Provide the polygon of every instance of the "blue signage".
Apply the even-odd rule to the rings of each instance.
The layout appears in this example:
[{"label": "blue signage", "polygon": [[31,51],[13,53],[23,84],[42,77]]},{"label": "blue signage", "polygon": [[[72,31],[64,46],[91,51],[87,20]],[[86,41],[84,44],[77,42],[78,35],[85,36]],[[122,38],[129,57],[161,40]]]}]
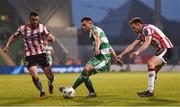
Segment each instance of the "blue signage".
[{"label": "blue signage", "polygon": [[[29,73],[27,67],[25,66],[0,66],[0,74],[18,74]],[[73,72],[78,72],[82,71],[82,70],[84,66],[85,65],[73,65],[71,66],[53,66],[51,67],[52,71],[52,72],[56,73],[60,73]],[[43,72],[44,71],[40,68],[37,69],[39,73]]]}]

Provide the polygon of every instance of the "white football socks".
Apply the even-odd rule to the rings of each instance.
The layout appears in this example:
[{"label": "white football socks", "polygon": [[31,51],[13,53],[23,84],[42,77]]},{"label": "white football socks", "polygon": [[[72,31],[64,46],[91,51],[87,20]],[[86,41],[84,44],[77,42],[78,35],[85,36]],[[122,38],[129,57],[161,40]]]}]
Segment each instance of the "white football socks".
[{"label": "white football socks", "polygon": [[154,87],[155,83],[154,85],[155,81],[155,77],[156,75],[155,71],[149,71],[148,74],[149,74],[148,85],[148,90],[152,93],[154,91]]}]

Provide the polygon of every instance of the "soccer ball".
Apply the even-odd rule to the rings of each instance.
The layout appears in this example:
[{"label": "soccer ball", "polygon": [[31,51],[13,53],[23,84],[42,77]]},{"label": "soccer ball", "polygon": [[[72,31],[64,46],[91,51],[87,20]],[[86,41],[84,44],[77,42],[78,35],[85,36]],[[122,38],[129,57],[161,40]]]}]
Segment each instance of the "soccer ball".
[{"label": "soccer ball", "polygon": [[64,98],[74,98],[75,96],[75,90],[71,87],[66,87],[66,88],[62,90],[62,94]]}]

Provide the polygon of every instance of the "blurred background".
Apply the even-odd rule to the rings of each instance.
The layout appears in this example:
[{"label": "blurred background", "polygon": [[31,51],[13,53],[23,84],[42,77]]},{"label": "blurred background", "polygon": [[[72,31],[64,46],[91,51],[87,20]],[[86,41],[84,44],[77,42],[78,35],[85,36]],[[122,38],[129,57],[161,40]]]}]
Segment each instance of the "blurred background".
[{"label": "blurred background", "polygon": [[[128,22],[131,18],[136,17],[141,17],[145,23],[153,24],[159,27],[167,36],[171,40],[175,47],[175,52],[173,57],[168,64],[176,66],[176,65],[180,64],[180,57],[177,56],[180,54],[180,12],[178,12],[180,9],[180,0],[1,0],[0,7],[0,59],[0,63],[1,67],[8,66],[15,66],[24,65],[23,41],[20,37],[12,44],[7,56],[2,50],[6,43],[10,35],[17,30],[18,26],[23,24],[28,23],[30,11],[37,11],[39,14],[41,23],[46,24],[51,33],[56,37],[57,40],[54,44],[48,44],[54,47],[55,53],[53,56],[53,65],[82,65],[86,63],[93,55],[92,47],[88,44],[90,44],[88,36],[86,32],[81,31],[80,25],[80,21],[82,17],[86,16],[90,16],[94,20],[94,24],[102,28],[105,32],[112,46],[118,54],[129,44],[136,39],[136,35],[129,29]],[[143,54],[136,59],[133,63],[138,64],[145,64],[148,59],[154,54],[153,48],[149,47]],[[122,60],[127,64],[133,64],[130,60],[128,55]]]}]

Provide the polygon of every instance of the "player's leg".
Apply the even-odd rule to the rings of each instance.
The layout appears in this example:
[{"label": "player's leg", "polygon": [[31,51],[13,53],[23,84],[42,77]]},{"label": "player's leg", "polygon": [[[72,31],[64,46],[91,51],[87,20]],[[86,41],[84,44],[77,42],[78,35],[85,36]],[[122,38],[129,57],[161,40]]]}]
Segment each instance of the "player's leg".
[{"label": "player's leg", "polygon": [[88,79],[91,74],[91,72],[93,68],[93,66],[88,64],[86,64],[86,65],[83,69],[80,75],[76,81],[74,83],[72,87],[75,89],[84,82]]},{"label": "player's leg", "polygon": [[79,76],[72,86],[74,89],[75,89],[85,81],[90,75],[91,73],[91,69],[92,71],[93,67],[91,63],[94,58],[90,59],[81,72],[80,76]]},{"label": "player's leg", "polygon": [[149,74],[148,82],[148,86],[147,91],[142,92],[138,92],[137,94],[142,97],[144,97],[153,96],[154,94],[154,87],[155,83],[154,85],[155,82],[156,72],[155,68],[156,69],[155,67],[162,64],[163,63],[161,59],[157,56],[153,56],[152,58],[148,60],[147,64],[148,68],[148,76]]},{"label": "player's leg", "polygon": [[84,83],[86,87],[89,91],[88,97],[96,97],[97,96],[92,83],[90,78],[89,77],[93,74],[95,73],[93,73],[94,67],[92,65],[88,64],[85,66],[85,68],[87,72],[87,76],[88,77],[84,78]]},{"label": "player's leg", "polygon": [[148,87],[148,91],[137,93],[138,95],[144,97],[152,96],[155,94],[153,93],[154,89],[155,81],[157,74],[162,67],[163,65],[167,63],[167,59],[168,60],[172,57],[173,53],[173,49],[171,48],[167,48],[169,49],[163,49],[159,50],[156,54],[157,55],[153,57],[148,61],[147,65],[148,65],[149,74]]},{"label": "player's leg", "polygon": [[173,48],[169,48],[167,49],[161,49],[161,50],[156,52],[156,56],[157,56],[161,59],[162,63],[162,64],[156,66],[156,76],[160,70],[167,62],[167,60],[169,60],[173,55]]},{"label": "player's leg", "polygon": [[44,97],[45,95],[44,88],[43,90],[42,84],[38,76],[37,69],[36,59],[35,61],[36,58],[33,56],[29,56],[25,58],[26,62],[27,62],[27,66],[28,70],[32,77],[32,80],[34,84],[39,91],[40,93],[40,97]]},{"label": "player's leg", "polygon": [[157,68],[155,70],[157,75],[158,73],[165,64],[166,63],[161,63],[163,64],[158,65],[154,68]]},{"label": "player's leg", "polygon": [[37,66],[32,66],[28,68],[30,74],[31,74],[33,82],[36,87],[39,91],[40,93],[40,97],[44,97],[45,96],[45,92],[42,86],[42,84],[38,76],[37,71]]},{"label": "player's leg", "polygon": [[157,75],[158,73],[165,64],[166,63],[162,63],[162,64],[156,66],[155,69],[156,74],[155,81],[157,80]]},{"label": "player's leg", "polygon": [[156,76],[156,71],[159,70],[155,67],[159,66],[160,68],[160,65],[164,64],[163,63],[161,59],[157,56],[154,56],[147,62],[148,70],[149,77],[148,82],[148,89],[151,93],[152,92],[154,91],[154,87],[155,83],[154,85]]},{"label": "player's leg", "polygon": [[49,81],[48,80],[49,92],[51,94],[53,94],[53,88],[54,76],[51,70],[51,68],[47,60],[46,54],[43,54],[39,56],[38,59],[38,63],[41,67],[45,73],[45,74]]},{"label": "player's leg", "polygon": [[[95,74],[99,71],[108,71],[109,69],[110,62],[106,60],[100,60],[96,58],[91,59],[88,63],[90,65],[88,66],[90,67],[86,66],[87,68],[85,69],[90,69],[86,71],[92,71],[87,73],[90,75],[88,77],[93,74]],[[86,97],[96,97],[97,96],[92,84],[91,80],[88,78],[87,78],[84,83],[85,83],[86,88],[89,90],[89,95]]]},{"label": "player's leg", "polygon": [[49,82],[48,80],[49,92],[51,94],[53,94],[53,85],[54,79],[54,75],[51,70],[51,67],[49,66],[47,67],[42,67],[42,69],[43,69],[45,73],[47,78],[48,78]]},{"label": "player's leg", "polygon": [[[72,87],[74,90],[80,86],[86,79],[88,76],[88,72],[85,68],[87,67],[84,67],[83,70],[82,70],[80,75],[73,84]],[[60,87],[59,90],[60,92],[64,91],[62,90],[65,89],[65,87]]]},{"label": "player's leg", "polygon": [[89,77],[90,76],[93,74],[95,74],[94,69],[94,65],[96,65],[101,62],[99,61],[95,58],[92,58],[92,60],[91,58],[85,66],[83,70],[78,78],[74,83],[72,87],[75,89],[81,84],[84,82],[84,83],[86,87],[89,91],[89,95],[87,96],[94,97],[96,96],[96,94],[91,81]]}]

